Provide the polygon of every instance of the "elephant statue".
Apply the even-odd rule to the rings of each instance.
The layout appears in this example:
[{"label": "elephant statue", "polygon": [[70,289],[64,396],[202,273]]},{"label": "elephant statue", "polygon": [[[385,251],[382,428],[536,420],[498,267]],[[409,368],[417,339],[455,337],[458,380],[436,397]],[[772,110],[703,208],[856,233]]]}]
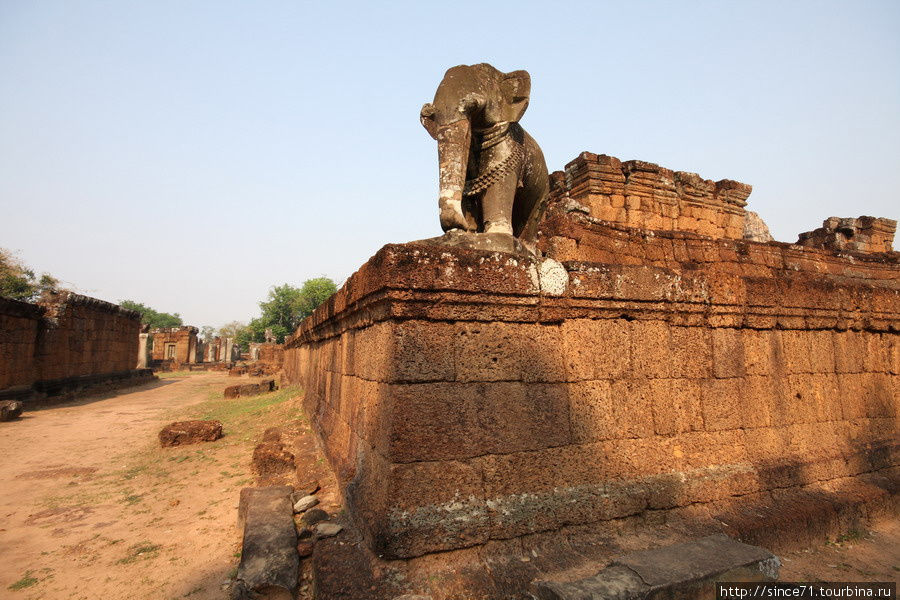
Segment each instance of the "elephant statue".
[{"label": "elephant statue", "polygon": [[515,237],[532,252],[537,232],[537,226],[545,207],[549,191],[549,177],[542,151],[533,138],[518,124],[528,105],[530,93],[530,75],[524,70],[503,73],[487,63],[455,66],[447,70],[437,89],[433,102],[423,105],[420,117],[421,123],[438,144],[440,191],[439,195],[440,223],[445,232],[470,232]]}]

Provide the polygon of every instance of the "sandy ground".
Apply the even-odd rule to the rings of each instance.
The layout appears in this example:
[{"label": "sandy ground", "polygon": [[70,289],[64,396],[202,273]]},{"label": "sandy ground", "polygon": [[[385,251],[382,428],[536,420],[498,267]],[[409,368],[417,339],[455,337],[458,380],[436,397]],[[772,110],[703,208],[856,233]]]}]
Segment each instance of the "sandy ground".
[{"label": "sandy ground", "polygon": [[[214,372],[169,378],[137,388],[28,412],[21,420],[0,426],[0,597],[28,599],[223,599],[240,557],[240,533],[235,525],[240,488],[254,484],[250,469],[252,451],[266,427],[291,423],[300,435],[295,450],[299,464],[321,482],[321,507],[334,514],[341,510],[335,483],[316,447],[300,409],[297,388],[260,396],[226,401],[221,393],[225,386],[241,381]],[[808,549],[783,555],[782,581],[896,581],[900,575],[900,521],[894,520]],[[223,421],[226,436],[217,442],[166,449],[158,448],[157,433],[168,421],[210,417]],[[310,598],[309,570],[304,562],[300,598]]]},{"label": "sandy ground", "polygon": [[783,581],[820,582],[858,581],[879,582],[897,582],[900,578],[900,518],[875,524],[871,529],[857,531],[814,547],[781,555],[782,565],[779,579]]},{"label": "sandy ground", "polygon": [[[235,572],[240,550],[240,533],[235,525],[240,488],[251,485],[250,462],[253,448],[265,427],[300,417],[293,388],[253,398],[223,401],[221,392],[227,385],[242,381],[216,373],[200,373],[185,377],[175,377],[101,396],[27,412],[21,420],[0,425],[0,597],[31,599],[219,599],[227,596],[223,589]],[[226,436],[216,442],[165,449],[158,448],[157,433],[168,422],[193,418],[217,418],[223,422]]]}]

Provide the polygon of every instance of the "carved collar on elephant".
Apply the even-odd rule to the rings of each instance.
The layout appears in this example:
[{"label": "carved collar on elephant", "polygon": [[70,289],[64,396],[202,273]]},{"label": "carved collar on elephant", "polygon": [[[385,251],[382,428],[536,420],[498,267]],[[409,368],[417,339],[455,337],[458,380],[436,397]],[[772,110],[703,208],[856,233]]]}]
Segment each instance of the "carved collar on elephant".
[{"label": "carved collar on elephant", "polygon": [[[510,154],[483,174],[474,179],[466,180],[463,191],[463,196],[471,196],[479,193],[487,189],[500,180],[508,173],[517,172],[524,161],[525,156],[524,147],[520,144],[516,143],[512,145]],[[517,184],[521,187],[521,181]]]},{"label": "carved collar on elephant", "polygon": [[491,147],[497,144],[505,138],[509,134],[510,122],[503,121],[484,129],[474,129],[473,131],[480,139],[480,148],[483,150]]}]

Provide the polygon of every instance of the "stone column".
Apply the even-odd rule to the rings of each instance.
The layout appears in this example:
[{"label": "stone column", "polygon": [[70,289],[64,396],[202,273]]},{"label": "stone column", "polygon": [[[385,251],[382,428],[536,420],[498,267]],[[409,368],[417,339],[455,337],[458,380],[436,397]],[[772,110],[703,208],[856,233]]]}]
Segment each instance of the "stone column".
[{"label": "stone column", "polygon": [[141,369],[143,368],[147,368],[148,360],[148,341],[149,333],[139,333],[139,340],[137,364],[137,368]]}]

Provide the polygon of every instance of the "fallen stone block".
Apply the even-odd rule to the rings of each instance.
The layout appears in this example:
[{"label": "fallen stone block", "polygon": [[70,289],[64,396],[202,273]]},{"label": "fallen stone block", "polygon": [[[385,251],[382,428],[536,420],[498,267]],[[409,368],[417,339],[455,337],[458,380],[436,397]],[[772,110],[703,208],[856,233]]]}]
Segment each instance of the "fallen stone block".
[{"label": "fallen stone block", "polygon": [[607,567],[594,576],[571,582],[538,581],[533,584],[533,590],[539,600],[642,600],[652,598],[691,598],[699,600],[716,598],[715,581],[775,581],[781,563],[778,558],[766,550],[738,542],[724,535],[714,535],[685,543],[631,553],[613,560]]},{"label": "fallen stone block", "polygon": [[159,440],[162,447],[167,447],[214,441],[222,437],[222,423],[215,420],[191,420],[193,421],[176,422],[169,424],[159,432]]},{"label": "fallen stone block", "polygon": [[326,511],[316,508],[314,508],[304,513],[304,514],[301,518],[301,524],[307,528],[311,528],[321,522],[327,521],[330,517]]},{"label": "fallen stone block", "polygon": [[342,531],[343,527],[339,524],[327,522],[321,522],[316,525],[315,530],[316,536],[319,538],[333,537]]},{"label": "fallen stone block", "polygon": [[239,523],[244,527],[241,559],[231,593],[232,600],[245,600],[265,598],[293,598],[298,584],[299,566],[298,543],[290,497],[292,490],[289,486],[274,486],[263,488],[246,488],[241,491],[239,509]]},{"label": "fallen stone block", "polygon": [[224,397],[228,398],[247,397],[269,392],[277,389],[274,379],[266,379],[256,383],[239,384],[226,387],[224,391]]},{"label": "fallen stone block", "polygon": [[266,442],[257,445],[254,450],[252,462],[252,468],[255,473],[262,476],[279,474],[295,470],[295,456],[290,452],[280,443]]},{"label": "fallen stone block", "polygon": [[19,417],[23,411],[23,403],[16,400],[4,400],[0,402],[0,421],[10,421]]},{"label": "fallen stone block", "polygon": [[312,495],[308,495],[301,498],[296,501],[293,506],[294,513],[300,513],[305,511],[319,504],[319,499]]},{"label": "fallen stone block", "polygon": [[239,391],[239,395],[243,397],[257,395],[261,393],[260,386],[256,382],[251,384],[244,384],[240,386]]}]

